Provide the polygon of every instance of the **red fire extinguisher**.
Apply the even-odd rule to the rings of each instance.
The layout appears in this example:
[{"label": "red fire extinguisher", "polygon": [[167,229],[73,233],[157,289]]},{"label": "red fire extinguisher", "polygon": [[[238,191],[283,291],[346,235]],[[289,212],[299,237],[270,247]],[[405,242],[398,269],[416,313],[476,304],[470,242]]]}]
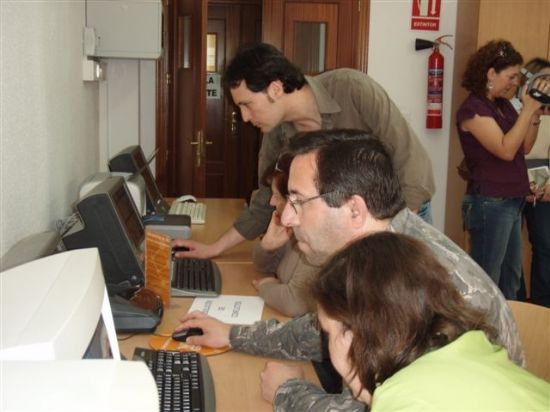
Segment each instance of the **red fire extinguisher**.
[{"label": "red fire extinguisher", "polygon": [[433,51],[429,57],[428,64],[427,100],[427,107],[426,128],[431,129],[437,129],[442,127],[442,116],[443,86],[444,58],[438,49],[442,43],[452,49],[450,45],[441,39],[453,36],[451,35],[443,35],[432,41],[420,39],[416,39],[415,46],[416,51],[431,48]]}]

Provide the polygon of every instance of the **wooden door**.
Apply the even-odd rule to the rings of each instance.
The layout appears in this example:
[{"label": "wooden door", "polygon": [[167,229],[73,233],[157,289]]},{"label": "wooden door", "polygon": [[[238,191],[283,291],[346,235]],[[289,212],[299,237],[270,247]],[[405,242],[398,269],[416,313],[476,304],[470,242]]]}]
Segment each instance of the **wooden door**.
[{"label": "wooden door", "polygon": [[219,1],[209,2],[208,13],[207,50],[207,77],[212,88],[208,89],[206,104],[207,109],[206,113],[207,117],[206,136],[209,143],[206,148],[206,176],[207,184],[206,197],[232,197],[247,198],[257,186],[257,158],[261,136],[259,130],[242,121],[239,110],[234,105],[229,94],[219,86],[226,65],[234,56],[239,46],[243,43],[260,41],[261,31],[261,3],[257,1],[235,2]]},{"label": "wooden door", "polygon": [[214,53],[214,69],[209,73],[220,80],[226,64],[234,55],[238,46],[243,42],[259,41],[261,34],[261,0],[218,0],[208,2],[204,0],[164,0],[163,55],[157,68],[157,146],[159,150],[156,173],[159,187],[165,196],[174,196],[189,193],[199,197],[247,197],[257,185],[257,157],[260,140],[260,132],[251,126],[243,123],[237,110],[233,107],[230,96],[226,96],[220,86],[216,94],[207,99],[207,33],[217,38]]},{"label": "wooden door", "polygon": [[286,56],[308,74],[313,74],[340,67],[349,67],[358,69],[366,72],[367,67],[368,43],[368,0],[264,0],[263,7],[263,40],[274,45],[284,52]]},{"label": "wooden door", "polygon": [[205,163],[203,158],[204,148],[199,143],[204,136],[206,99],[205,80],[206,23],[207,3],[201,0],[163,0],[163,42],[164,54],[157,68],[157,146],[159,150],[157,165],[157,182],[163,194],[167,196],[175,196],[185,193],[192,193],[198,196],[205,196]]},{"label": "wooden door", "polygon": [[[283,51],[292,61],[302,49],[296,47],[296,39],[304,33],[299,23],[325,23],[327,36],[326,63],[323,70],[339,67],[351,67],[367,72],[368,0],[209,0],[164,0],[163,56],[157,70],[157,145],[159,152],[157,159],[157,181],[163,194],[169,196],[191,193],[197,196],[220,197],[247,197],[257,184],[257,156],[261,137],[259,131],[251,125],[243,123],[238,109],[224,93],[220,99],[206,99],[206,40],[208,31],[217,37],[214,74],[220,74],[241,44],[260,40],[271,43]],[[305,61],[312,61],[315,57],[309,56]],[[312,36],[319,33],[310,34],[306,29],[305,35]],[[305,70],[316,74],[317,70]]]}]

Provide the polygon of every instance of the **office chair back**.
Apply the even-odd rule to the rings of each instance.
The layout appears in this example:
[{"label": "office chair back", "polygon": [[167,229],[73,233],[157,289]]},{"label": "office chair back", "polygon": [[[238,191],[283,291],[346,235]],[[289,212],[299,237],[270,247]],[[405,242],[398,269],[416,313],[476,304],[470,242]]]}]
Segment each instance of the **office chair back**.
[{"label": "office chair back", "polygon": [[523,302],[515,301],[507,301],[512,310],[518,329],[525,353],[527,362],[527,369],[534,374],[550,382],[550,308]]}]

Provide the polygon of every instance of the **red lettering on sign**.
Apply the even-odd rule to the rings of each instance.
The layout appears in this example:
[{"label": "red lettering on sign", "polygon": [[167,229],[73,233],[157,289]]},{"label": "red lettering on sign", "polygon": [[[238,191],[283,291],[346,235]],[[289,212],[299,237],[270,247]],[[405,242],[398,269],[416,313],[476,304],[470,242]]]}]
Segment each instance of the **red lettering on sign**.
[{"label": "red lettering on sign", "polygon": [[414,30],[420,30],[439,31],[439,24],[441,9],[441,0],[412,0],[412,6],[411,29]]},{"label": "red lettering on sign", "polygon": [[432,20],[430,19],[413,18],[411,21],[411,29],[414,30],[421,30],[438,31],[439,29],[439,20],[437,19]]}]

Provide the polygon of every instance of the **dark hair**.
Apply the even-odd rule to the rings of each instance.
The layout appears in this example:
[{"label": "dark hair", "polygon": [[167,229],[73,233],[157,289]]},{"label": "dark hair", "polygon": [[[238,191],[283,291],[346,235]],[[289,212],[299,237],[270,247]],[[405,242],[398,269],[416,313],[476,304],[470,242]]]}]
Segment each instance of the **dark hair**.
[{"label": "dark hair", "polygon": [[271,82],[278,80],[282,82],[286,94],[302,88],[306,81],[304,75],[299,68],[291,63],[280,51],[270,44],[262,43],[256,43],[242,46],[227,67],[223,78],[224,86],[228,88],[237,88],[243,79],[246,83],[247,88],[253,92],[260,92],[265,90]]},{"label": "dark hair", "polygon": [[353,195],[360,195],[365,201],[369,209],[369,213],[377,219],[386,219],[394,216],[405,207],[398,179],[394,170],[392,160],[385,147],[379,139],[363,131],[350,129],[332,129],[299,134],[290,140],[288,148],[292,156],[313,152],[317,152],[317,173],[315,184],[320,194],[331,192],[335,193],[323,198],[330,207],[339,207]]},{"label": "dark hair", "polygon": [[286,196],[288,193],[288,180],[291,157],[284,153],[277,159],[278,160],[266,169],[260,180],[263,185],[270,187],[273,181],[277,189],[281,195]]},{"label": "dark hair", "polygon": [[448,273],[424,244],[408,236],[389,232],[379,232],[360,239],[338,253],[324,266],[313,286],[313,296],[327,316],[339,321],[354,333],[348,356],[354,373],[363,385],[371,394],[377,386],[427,352],[444,346],[470,330],[483,330],[493,338],[493,329],[487,325],[485,314],[468,306],[454,285]]},{"label": "dark hair", "polygon": [[[533,75],[534,75],[542,71],[543,69],[550,68],[550,61],[547,60],[543,58],[537,57],[535,57],[527,62],[524,67],[526,69]],[[521,84],[522,86],[527,81],[527,77],[524,75],[522,75]]]},{"label": "dark hair", "polygon": [[475,94],[484,97],[486,93],[487,73],[490,68],[493,68],[497,73],[511,66],[523,64],[523,59],[520,53],[516,51],[510,42],[503,40],[493,40],[483,46],[469,58],[462,80],[462,87]]}]

